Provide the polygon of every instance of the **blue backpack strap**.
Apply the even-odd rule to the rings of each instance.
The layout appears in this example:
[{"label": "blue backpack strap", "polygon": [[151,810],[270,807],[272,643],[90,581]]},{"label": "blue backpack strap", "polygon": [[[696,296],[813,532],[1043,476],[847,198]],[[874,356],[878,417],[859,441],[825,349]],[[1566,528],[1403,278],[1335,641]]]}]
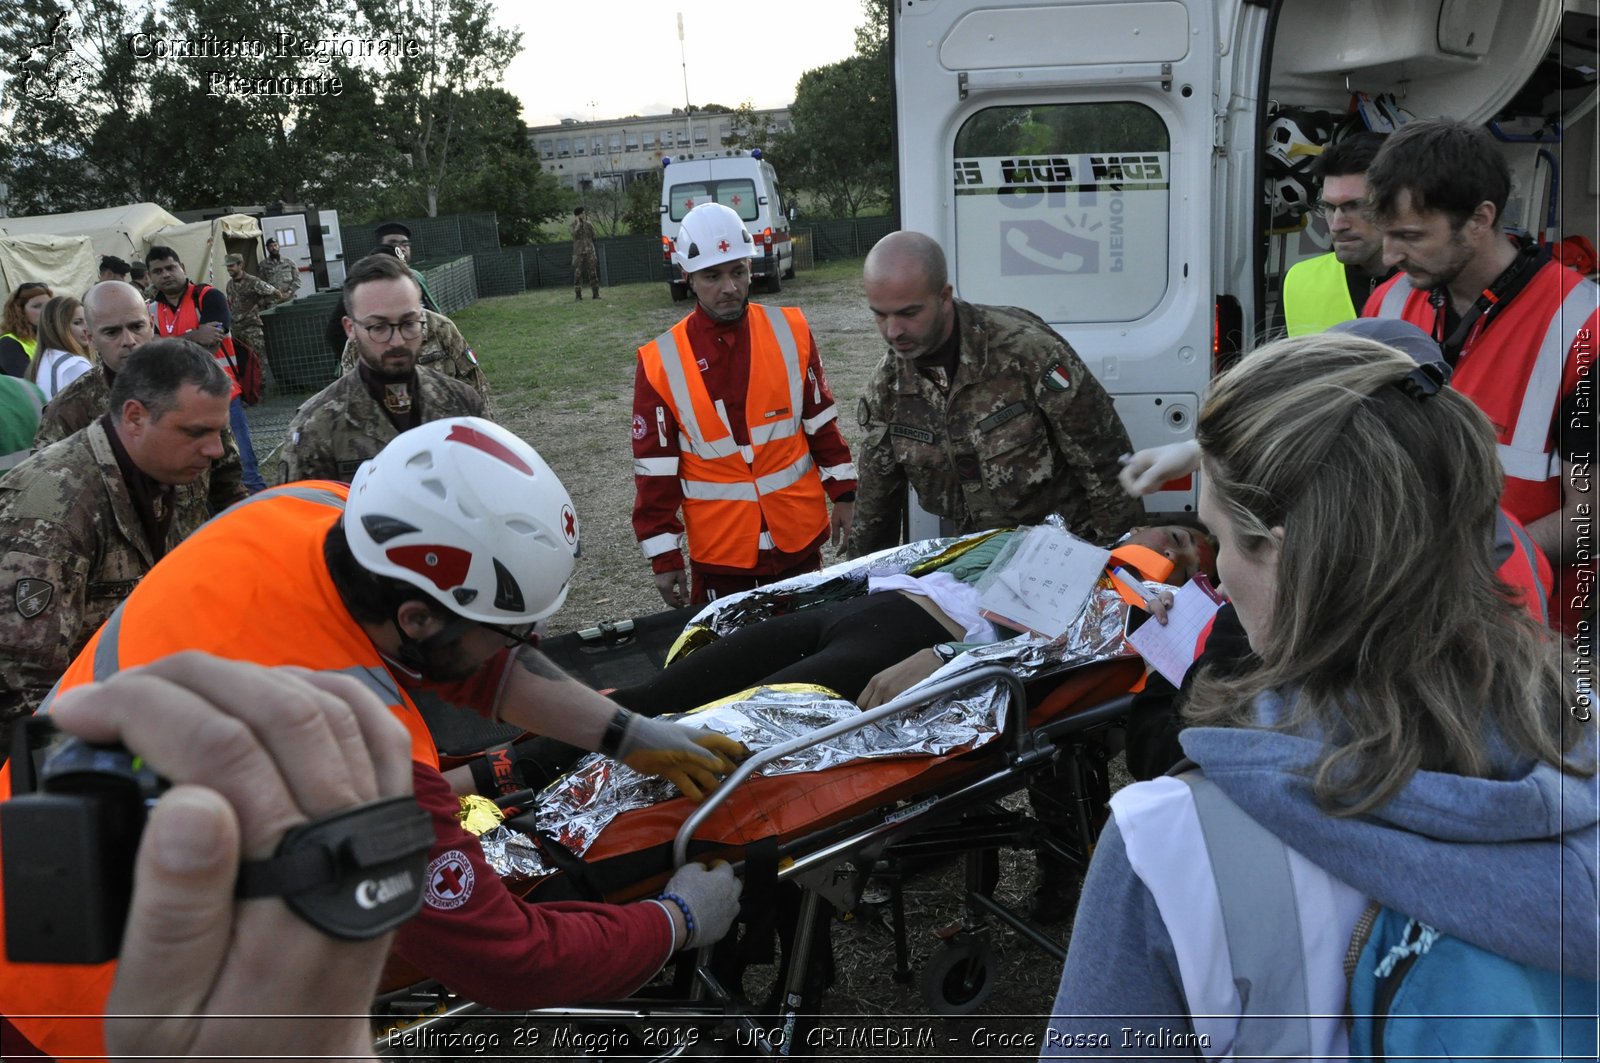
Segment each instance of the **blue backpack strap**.
[{"label": "blue backpack strap", "polygon": [[1235,1058],[1309,1058],[1313,1052],[1299,912],[1285,845],[1240,809],[1216,785],[1195,771],[1178,776],[1191,790],[1217,887],[1234,980],[1241,998],[1242,1014],[1232,1052]]}]

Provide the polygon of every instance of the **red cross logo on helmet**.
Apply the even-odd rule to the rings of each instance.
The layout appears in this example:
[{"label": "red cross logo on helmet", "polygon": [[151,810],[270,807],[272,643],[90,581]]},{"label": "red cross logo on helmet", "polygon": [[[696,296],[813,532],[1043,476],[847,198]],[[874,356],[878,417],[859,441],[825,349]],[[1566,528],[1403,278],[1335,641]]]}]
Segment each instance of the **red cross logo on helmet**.
[{"label": "red cross logo on helmet", "polygon": [[721,240],[718,244],[719,251],[726,252],[729,250],[730,244],[725,240]]},{"label": "red cross logo on helmet", "polygon": [[570,505],[564,505],[561,512],[562,530],[570,544],[577,544],[577,525],[575,513]]}]

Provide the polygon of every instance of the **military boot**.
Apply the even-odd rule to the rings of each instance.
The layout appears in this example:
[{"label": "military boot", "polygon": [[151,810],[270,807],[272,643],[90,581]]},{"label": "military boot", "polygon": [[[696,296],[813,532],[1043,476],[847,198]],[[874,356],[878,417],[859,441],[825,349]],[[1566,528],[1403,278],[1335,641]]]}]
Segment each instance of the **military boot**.
[{"label": "military boot", "polygon": [[575,288],[575,297],[577,301],[582,301],[582,297],[581,288]]},{"label": "military boot", "polygon": [[593,299],[597,300],[601,298],[600,289],[598,285],[594,285],[592,288],[592,295]]}]

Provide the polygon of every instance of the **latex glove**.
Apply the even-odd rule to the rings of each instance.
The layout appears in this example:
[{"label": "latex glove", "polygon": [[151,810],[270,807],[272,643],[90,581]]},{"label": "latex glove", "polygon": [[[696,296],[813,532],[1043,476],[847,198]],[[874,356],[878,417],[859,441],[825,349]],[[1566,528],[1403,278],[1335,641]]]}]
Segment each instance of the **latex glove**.
[{"label": "latex glove", "polygon": [[697,948],[715,943],[727,933],[738,913],[743,884],[734,874],[731,865],[719,860],[712,869],[695,862],[687,863],[673,875],[662,894],[663,899],[670,894],[682,900],[692,916],[694,928],[688,935],[684,948]]},{"label": "latex glove", "polygon": [[664,777],[694,801],[699,801],[749,753],[743,744],[715,732],[678,723],[631,714],[615,757],[637,772]]},{"label": "latex glove", "polygon": [[1162,484],[1194,472],[1199,468],[1200,450],[1197,442],[1190,440],[1147,449],[1120,458],[1122,465],[1118,479],[1125,492],[1133,497],[1142,497],[1158,490]]},{"label": "latex glove", "polygon": [[677,608],[688,604],[689,597],[686,580],[686,573],[683,568],[654,574],[655,586],[667,607]]},{"label": "latex glove", "polygon": [[853,522],[855,502],[835,502],[832,507],[830,519],[830,543],[835,550],[842,550],[848,543]]},{"label": "latex glove", "polygon": [[890,701],[918,682],[933,674],[943,663],[935,652],[931,648],[921,650],[873,676],[856,701],[861,709],[871,709]]}]

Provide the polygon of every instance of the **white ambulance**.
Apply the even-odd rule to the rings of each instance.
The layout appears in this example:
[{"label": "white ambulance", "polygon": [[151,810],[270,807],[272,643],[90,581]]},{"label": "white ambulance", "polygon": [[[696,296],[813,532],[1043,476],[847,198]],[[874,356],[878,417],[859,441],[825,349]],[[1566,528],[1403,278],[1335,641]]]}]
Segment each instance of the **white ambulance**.
[{"label": "white ambulance", "polygon": [[[973,302],[1026,306],[1066,335],[1113,396],[1136,449],[1191,437],[1202,396],[1218,362],[1259,342],[1275,305],[1282,274],[1294,261],[1329,250],[1323,223],[1308,212],[1316,192],[1305,165],[1340,122],[1371,124],[1442,115],[1490,125],[1513,169],[1514,187],[1504,221],[1551,240],[1598,232],[1595,89],[1597,0],[897,0],[891,25],[900,205],[903,227],[929,233],[946,249],[957,294]],[[1194,508],[1193,478],[1148,499],[1152,512]]]},{"label": "white ambulance", "polygon": [[756,241],[752,262],[753,288],[769,293],[780,292],[783,280],[794,276],[794,262],[789,220],[774,168],[763,159],[760,149],[687,154],[665,158],[660,209],[662,250],[674,301],[688,298],[687,281],[672,259],[674,243],[685,215],[696,205],[714,201],[734,209]]}]

